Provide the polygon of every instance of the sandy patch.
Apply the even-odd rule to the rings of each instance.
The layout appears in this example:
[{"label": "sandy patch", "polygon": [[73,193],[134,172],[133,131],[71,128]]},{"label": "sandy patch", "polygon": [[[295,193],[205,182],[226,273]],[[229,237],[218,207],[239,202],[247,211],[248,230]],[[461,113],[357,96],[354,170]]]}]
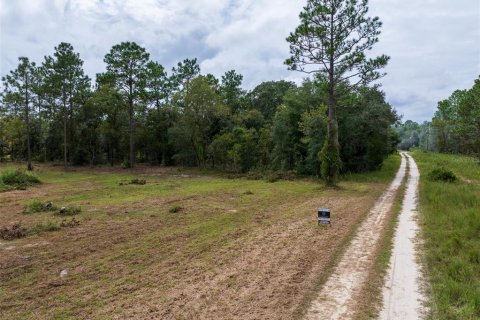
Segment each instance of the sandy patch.
[{"label": "sandy patch", "polygon": [[401,166],[395,178],[389,187],[376,203],[365,220],[359,228],[355,237],[346,250],[341,260],[313,303],[306,316],[306,319],[350,319],[354,316],[356,303],[358,296],[362,289],[365,281],[368,277],[369,273],[375,253],[376,243],[380,239],[382,232],[382,227],[393,205],[396,193],[400,186],[405,175],[406,169],[406,160],[403,156]]},{"label": "sandy patch", "polygon": [[416,164],[412,157],[406,154],[410,167],[410,173],[401,213],[399,217],[399,221],[394,240],[394,246],[390,263],[390,267],[387,274],[386,285],[383,290],[383,298],[384,304],[380,316],[380,320],[412,320],[423,319],[425,315],[424,305],[425,297],[421,289],[421,270],[416,258],[417,254],[417,248],[416,241],[419,229],[417,221],[417,202],[418,194],[419,172]]}]

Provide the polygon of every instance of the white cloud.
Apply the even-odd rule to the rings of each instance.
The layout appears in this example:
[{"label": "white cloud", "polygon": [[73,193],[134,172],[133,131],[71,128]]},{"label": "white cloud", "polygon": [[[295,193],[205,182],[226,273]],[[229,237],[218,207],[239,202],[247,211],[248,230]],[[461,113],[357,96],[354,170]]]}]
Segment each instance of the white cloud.
[{"label": "white cloud", "polygon": [[[299,80],[305,75],[299,73],[289,72],[283,64],[289,53],[285,39],[298,23],[298,15],[305,1],[280,0],[55,0],[0,0],[0,74],[3,75],[15,67],[19,56],[27,56],[41,64],[44,55],[52,55],[54,46],[63,41],[71,43],[84,59],[86,72],[92,76],[104,70],[103,58],[113,45],[123,41],[134,41],[147,48],[153,58],[170,68],[177,62],[186,58],[199,57],[203,71],[219,76],[231,68],[244,75],[245,86],[250,88],[262,81],[280,79]],[[388,75],[381,82],[389,100],[405,118],[420,121],[431,118],[435,110],[437,101],[446,97],[457,88],[468,88],[480,73],[480,1],[466,0],[370,0],[371,14],[378,15],[384,23],[381,39],[373,53],[385,53],[393,57],[387,69]]]}]

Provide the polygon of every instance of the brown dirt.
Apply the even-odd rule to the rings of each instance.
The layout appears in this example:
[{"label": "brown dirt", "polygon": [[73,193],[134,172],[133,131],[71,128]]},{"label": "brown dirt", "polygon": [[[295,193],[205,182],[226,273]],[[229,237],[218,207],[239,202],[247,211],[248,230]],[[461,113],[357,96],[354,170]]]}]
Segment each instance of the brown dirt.
[{"label": "brown dirt", "polygon": [[[317,279],[325,275],[326,269],[356,226],[366,215],[384,186],[380,184],[371,184],[368,192],[360,193],[338,190],[330,190],[312,198],[308,195],[302,197],[278,194],[269,208],[258,210],[249,224],[214,240],[207,246],[196,246],[196,236],[189,228],[189,219],[201,214],[207,219],[219,214],[239,215],[253,208],[247,205],[243,207],[224,194],[209,195],[208,199],[194,195],[178,198],[150,199],[116,208],[114,219],[96,218],[83,219],[80,226],[72,229],[22,239],[7,244],[15,248],[5,251],[4,241],[0,245],[0,318],[11,319],[48,319],[56,317],[79,319],[105,318],[128,319],[292,319],[302,304],[305,296],[314,292]],[[42,220],[41,215],[21,216],[23,200],[42,195],[48,197],[53,187],[44,185],[24,192],[9,192],[1,195],[0,214],[3,222],[8,223],[21,219],[31,224]],[[330,206],[335,215],[333,225],[329,227],[318,227],[313,212],[320,205]],[[158,213],[176,201],[180,201],[186,210],[178,215],[178,219],[171,219]],[[133,216],[121,215],[122,211],[137,211],[143,212],[152,207],[152,213]],[[194,211],[204,200],[209,204],[199,211]],[[62,279],[59,275],[62,270],[68,270],[68,275]],[[164,234],[158,231],[172,230]]]}]

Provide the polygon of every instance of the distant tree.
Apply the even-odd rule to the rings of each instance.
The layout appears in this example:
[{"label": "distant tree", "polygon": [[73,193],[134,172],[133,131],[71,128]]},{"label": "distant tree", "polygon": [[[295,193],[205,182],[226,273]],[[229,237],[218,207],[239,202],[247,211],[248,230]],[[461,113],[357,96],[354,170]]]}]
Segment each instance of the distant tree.
[{"label": "distant tree", "polygon": [[[23,117],[26,129],[27,151],[27,169],[31,171],[33,169],[31,161],[31,117],[35,84],[36,67],[34,62],[30,62],[28,58],[24,57],[19,58],[20,63],[16,69],[11,71],[10,74],[2,78],[4,85],[4,95],[3,104],[12,104],[16,110],[17,105],[23,104]],[[14,115],[18,112],[14,111]]]},{"label": "distant tree", "polygon": [[467,95],[467,90],[456,90],[449,98],[438,103],[438,108],[432,121],[435,129],[437,141],[437,147],[440,152],[459,152],[461,151],[460,147],[464,144],[463,137],[458,136],[459,113],[458,113],[460,105]]},{"label": "distant tree", "polygon": [[238,112],[241,107],[241,98],[243,94],[243,90],[241,88],[243,77],[241,74],[237,74],[234,70],[230,70],[223,75],[220,87],[220,91],[224,104],[230,107],[233,113]]},{"label": "distant tree", "polygon": [[291,82],[280,80],[282,81],[276,81],[264,82],[257,86],[250,92],[247,95],[248,103],[250,108],[259,110],[263,115],[264,119],[268,122],[271,122],[273,118],[278,107],[283,104],[284,97],[289,90],[295,88],[295,84]]},{"label": "distant tree", "polygon": [[459,117],[457,127],[458,136],[462,138],[463,144],[463,148],[462,152],[471,154],[477,156],[480,160],[480,78],[475,80],[474,86],[470,89],[469,89],[464,97],[460,102],[458,108],[458,113]]},{"label": "distant tree", "polygon": [[184,107],[178,120],[170,131],[170,137],[175,146],[177,153],[175,157],[178,161],[184,164],[194,164],[200,167],[204,167],[206,163],[208,147],[213,140],[214,136],[219,133],[221,126],[219,126],[221,119],[227,117],[228,111],[222,103],[220,97],[210,85],[207,78],[200,76],[190,81],[188,92],[184,97]]},{"label": "distant tree", "polygon": [[200,74],[200,68],[196,58],[192,59],[186,59],[178,63],[177,66],[172,69],[172,82],[175,88],[180,91],[184,91],[188,90],[189,83]]},{"label": "distant tree", "polygon": [[328,135],[321,153],[322,173],[328,185],[333,185],[338,182],[341,165],[339,146],[338,126],[336,114],[336,93],[338,85],[344,82],[353,80],[351,86],[369,83],[383,76],[377,70],[383,67],[388,63],[389,57],[383,55],[374,59],[367,59],[366,54],[378,40],[379,30],[382,25],[378,17],[372,18],[367,17],[368,7],[368,0],[309,0],[300,15],[301,23],[287,39],[290,44],[291,57],[285,61],[290,69],[313,74],[327,82],[328,102]]},{"label": "distant tree", "polygon": [[126,102],[128,108],[129,130],[129,159],[128,166],[132,168],[135,162],[135,153],[134,149],[135,139],[135,105],[141,103],[141,99],[145,96],[146,76],[146,66],[149,60],[149,55],[144,48],[133,42],[124,42],[113,46],[108,54],[105,56],[104,61],[107,65],[107,72],[112,75],[117,89],[123,96]]},{"label": "distant tree", "polygon": [[171,92],[170,86],[167,75],[163,66],[157,62],[151,61],[147,63],[146,82],[146,98],[147,102],[155,107],[159,111],[161,106],[169,96]]},{"label": "distant tree", "polygon": [[[65,170],[68,165],[68,123],[73,121],[75,107],[84,103],[90,89],[90,79],[84,73],[83,66],[83,62],[80,58],[79,54],[74,52],[74,48],[71,44],[62,42],[55,48],[54,57],[47,56],[42,66],[45,76],[44,90],[49,95],[54,106],[63,119],[63,157]],[[73,134],[73,122],[70,125],[70,133]]]}]

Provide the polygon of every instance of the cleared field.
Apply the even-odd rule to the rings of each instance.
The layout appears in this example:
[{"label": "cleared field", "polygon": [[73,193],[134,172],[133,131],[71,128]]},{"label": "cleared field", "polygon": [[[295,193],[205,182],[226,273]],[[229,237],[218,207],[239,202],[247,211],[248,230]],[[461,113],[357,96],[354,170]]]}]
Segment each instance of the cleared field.
[{"label": "cleared field", "polygon": [[[414,151],[413,155],[419,166],[421,174],[420,187],[420,206],[423,235],[425,239],[425,255],[427,270],[432,286],[433,306],[432,304],[433,319],[480,319],[480,166],[477,160],[469,157],[429,153]],[[451,183],[430,181],[427,176],[430,171],[439,167],[444,167],[453,171],[459,178],[458,182]]]},{"label": "cleared field", "polygon": [[[36,174],[45,183],[27,190],[0,193],[0,227],[20,221],[25,228],[52,221],[59,223],[62,219],[47,212],[24,214],[23,210],[32,200],[51,201],[57,206],[79,206],[83,211],[75,218],[81,222],[77,227],[41,233],[18,240],[0,242],[0,318],[5,319],[88,319],[133,318],[194,319],[256,319],[260,318],[291,319],[302,315],[326,278],[355,229],[393,177],[400,163],[399,156],[391,156],[379,172],[350,176],[336,189],[325,189],[318,181],[302,180],[271,183],[259,180],[235,179],[193,171],[144,167],[129,171],[102,169],[77,169],[66,173],[54,167],[40,166]],[[316,224],[315,209],[320,206],[332,207],[334,221],[332,227],[320,227]],[[145,179],[146,185],[119,185],[134,178]],[[64,269],[67,276],[59,276]]]}]

